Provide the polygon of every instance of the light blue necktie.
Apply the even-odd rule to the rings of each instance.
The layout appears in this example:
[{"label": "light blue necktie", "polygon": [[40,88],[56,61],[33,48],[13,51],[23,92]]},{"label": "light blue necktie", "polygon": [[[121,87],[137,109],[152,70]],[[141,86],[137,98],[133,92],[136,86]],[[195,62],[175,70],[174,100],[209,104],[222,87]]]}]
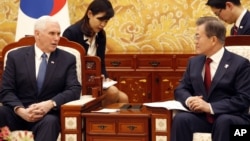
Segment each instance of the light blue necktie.
[{"label": "light blue necktie", "polygon": [[46,72],[47,62],[47,56],[44,52],[41,57],[42,57],[42,59],[39,69],[37,79],[38,92],[39,94],[43,85],[44,80]]}]

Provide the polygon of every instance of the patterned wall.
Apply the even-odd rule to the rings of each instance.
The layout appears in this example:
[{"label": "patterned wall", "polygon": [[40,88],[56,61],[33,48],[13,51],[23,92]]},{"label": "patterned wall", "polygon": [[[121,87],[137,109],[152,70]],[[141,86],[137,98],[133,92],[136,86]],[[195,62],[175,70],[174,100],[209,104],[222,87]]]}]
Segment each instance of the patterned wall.
[{"label": "patterned wall", "polygon": [[[141,53],[172,52],[188,52],[194,50],[193,38],[195,30],[195,21],[198,17],[206,15],[213,15],[210,9],[205,4],[207,0],[134,0],[111,0],[116,13],[115,17],[111,19],[105,29],[106,29],[108,39],[107,46],[107,53],[118,52],[128,53],[135,52]],[[17,19],[19,4],[20,0],[0,0],[0,50],[7,44],[13,42],[15,38],[15,34]],[[68,0],[70,18],[70,22],[73,23],[82,17],[88,5],[92,0]],[[250,0],[242,0],[243,5],[250,10]],[[225,24],[229,32],[230,25]],[[28,26],[23,28],[30,28]]]}]

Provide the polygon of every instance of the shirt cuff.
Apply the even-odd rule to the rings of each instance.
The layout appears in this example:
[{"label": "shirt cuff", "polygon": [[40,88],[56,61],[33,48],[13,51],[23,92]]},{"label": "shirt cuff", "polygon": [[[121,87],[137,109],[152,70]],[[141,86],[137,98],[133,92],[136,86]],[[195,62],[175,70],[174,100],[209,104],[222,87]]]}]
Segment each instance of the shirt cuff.
[{"label": "shirt cuff", "polygon": [[190,98],[192,97],[188,97],[185,102],[186,106],[189,107],[188,103]]},{"label": "shirt cuff", "polygon": [[210,103],[208,103],[209,105],[210,110],[210,114],[214,115],[214,112]]},{"label": "shirt cuff", "polygon": [[14,112],[17,114],[16,112],[18,108],[25,108],[22,106],[15,106],[14,108]]}]

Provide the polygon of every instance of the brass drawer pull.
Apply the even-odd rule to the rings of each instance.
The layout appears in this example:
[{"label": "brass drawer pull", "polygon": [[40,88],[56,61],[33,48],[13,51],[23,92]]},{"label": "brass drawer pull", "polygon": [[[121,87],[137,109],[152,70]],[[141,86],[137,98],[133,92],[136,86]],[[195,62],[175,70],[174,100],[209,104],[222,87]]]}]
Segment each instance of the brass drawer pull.
[{"label": "brass drawer pull", "polygon": [[103,130],[108,126],[101,125],[99,126],[98,127],[102,130]]},{"label": "brass drawer pull", "polygon": [[155,67],[159,66],[160,62],[154,61],[153,61],[148,64],[151,64],[151,66]]},{"label": "brass drawer pull", "polygon": [[132,131],[137,127],[135,126],[131,126],[133,125],[126,127],[128,128]]},{"label": "brass drawer pull", "polygon": [[115,67],[120,66],[121,62],[119,61],[113,61],[112,60],[111,65]]}]

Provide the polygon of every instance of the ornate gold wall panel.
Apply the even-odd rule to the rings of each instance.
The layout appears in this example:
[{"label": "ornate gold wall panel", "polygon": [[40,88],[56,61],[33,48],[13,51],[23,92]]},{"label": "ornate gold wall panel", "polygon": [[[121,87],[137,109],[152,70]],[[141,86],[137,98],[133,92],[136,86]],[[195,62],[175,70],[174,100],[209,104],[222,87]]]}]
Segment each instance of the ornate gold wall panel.
[{"label": "ornate gold wall panel", "polygon": [[[166,52],[188,52],[194,50],[193,38],[195,30],[195,22],[198,17],[208,15],[213,15],[209,7],[204,4],[208,1],[206,0],[135,0],[111,0],[116,13],[115,17],[111,19],[105,29],[106,29],[108,39],[107,46],[107,53],[118,52],[122,52],[126,53],[133,52],[147,53]],[[0,50],[7,44],[13,42],[15,39],[15,35],[18,11],[20,0],[0,0]],[[68,0],[70,18],[70,22],[73,23],[83,16],[88,5],[93,0]],[[250,9],[250,0],[242,0],[242,4],[247,8]],[[231,26],[226,24],[228,31],[228,33]],[[30,26],[26,26],[25,28],[30,28]]]}]

